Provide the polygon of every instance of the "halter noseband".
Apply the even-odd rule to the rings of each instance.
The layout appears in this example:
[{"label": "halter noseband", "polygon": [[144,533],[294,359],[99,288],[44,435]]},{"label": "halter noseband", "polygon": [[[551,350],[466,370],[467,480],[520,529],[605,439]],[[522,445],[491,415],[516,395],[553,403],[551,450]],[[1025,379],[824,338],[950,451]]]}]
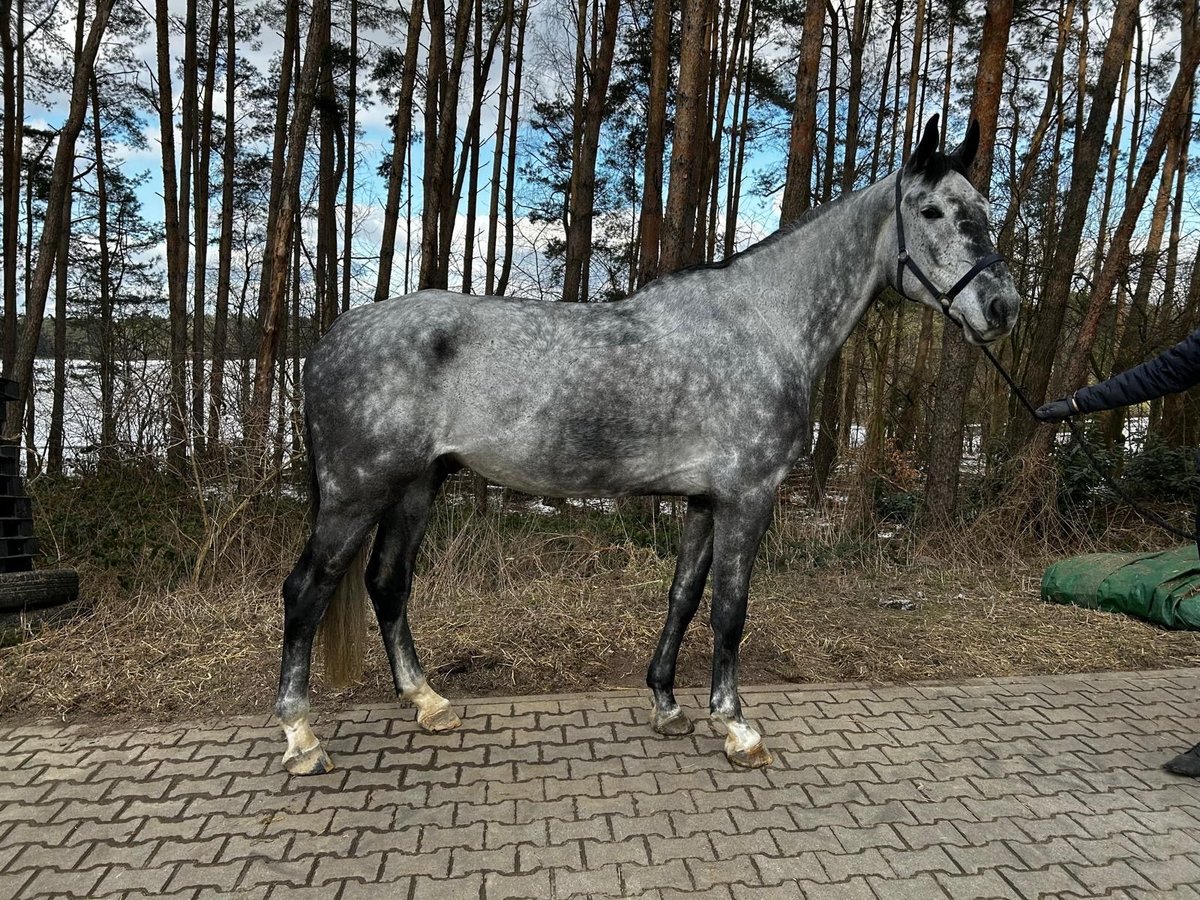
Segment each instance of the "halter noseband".
[{"label": "halter noseband", "polygon": [[904,269],[908,267],[928,291],[938,300],[943,312],[948,315],[955,297],[980,273],[994,264],[1004,261],[1004,257],[997,252],[990,253],[977,260],[970,270],[955,283],[948,291],[942,292],[931,281],[907,252],[904,226],[901,211],[903,169],[896,176],[896,222],[898,242],[897,267],[897,289],[901,295],[907,297],[903,288]]}]

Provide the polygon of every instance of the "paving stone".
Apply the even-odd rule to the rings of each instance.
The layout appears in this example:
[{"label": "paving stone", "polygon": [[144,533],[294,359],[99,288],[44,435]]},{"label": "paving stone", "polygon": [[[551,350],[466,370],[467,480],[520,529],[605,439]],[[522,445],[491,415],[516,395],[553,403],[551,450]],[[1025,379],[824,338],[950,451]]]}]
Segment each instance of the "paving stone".
[{"label": "paving stone", "polygon": [[14,848],[17,852],[4,868],[5,872],[16,872],[32,869],[45,869],[70,870],[76,867],[93,846],[89,844],[80,844],[61,846],[47,846],[39,844],[26,844]]},{"label": "paving stone", "polygon": [[[643,692],[463,703],[464,728],[446,735],[424,735],[395,704],[350,708],[317,726],[340,763],[334,774],[293,780],[280,771],[275,726],[258,717],[199,728],[93,733],[51,724],[0,728],[0,896],[180,897],[357,898],[643,897],[647,900],[797,897],[956,900],[972,897],[1200,897],[1200,785],[1162,773],[1156,765],[1189,739],[1200,711],[1200,669],[1171,672],[982,680],[950,685],[822,686],[746,691],[747,715],[763,723],[778,762],[768,770],[742,771],[730,767],[707,732],[671,742],[650,735]],[[702,719],[706,691],[679,694],[689,710]]]},{"label": "paving stone", "polygon": [[383,867],[384,855],[381,851],[346,857],[324,856],[318,858],[311,879],[312,885],[319,885],[334,881],[356,880],[371,882],[376,880]]},{"label": "paving stone", "polygon": [[997,873],[1015,889],[1020,897],[1054,898],[1065,898],[1069,897],[1088,898],[1094,896],[1091,890],[1082,886],[1062,865],[1052,865],[1034,870],[1002,868]]},{"label": "paving stone", "polygon": [[794,882],[800,879],[806,879],[811,881],[828,882],[829,878],[821,862],[821,856],[815,852],[803,852],[779,857],[753,855],[751,858],[758,872],[762,885],[780,885]]},{"label": "paving stone", "polygon": [[182,863],[177,866],[173,876],[166,889],[170,891],[176,891],[184,888],[208,886],[227,891],[233,891],[239,882],[240,877],[247,867],[247,863],[240,860],[206,866],[189,863]]},{"label": "paving stone", "polygon": [[[678,837],[666,838],[656,835],[648,835],[646,839],[650,860],[655,863],[671,859],[689,859],[714,860],[716,856],[712,843],[707,835],[698,834],[687,837]],[[717,841],[724,841],[728,838],[719,835]]]},{"label": "paving stone", "polygon": [[734,858],[715,861],[693,858],[685,859],[686,866],[691,875],[693,883],[698,890],[706,890],[717,885],[727,885],[737,883],[754,883],[759,880],[757,870],[751,858],[746,855]]},{"label": "paving stone", "polygon": [[532,900],[541,900],[551,895],[550,874],[548,870],[543,870],[525,875],[497,873],[493,871],[486,874],[484,882],[485,896],[488,900],[509,900],[509,898],[532,898]]},{"label": "paving stone", "polygon": [[23,892],[25,896],[35,896],[45,894],[56,896],[86,897],[91,895],[95,887],[107,871],[104,867],[64,872],[48,869],[39,870],[26,886]]},{"label": "paving stone", "polygon": [[948,900],[948,896],[931,874],[916,874],[911,876],[899,878],[882,876],[868,876],[866,882],[877,898],[889,900]]},{"label": "paving stone", "polygon": [[1022,900],[1022,896],[996,872],[984,872],[979,874],[961,875],[953,875],[937,872],[934,877],[943,890],[952,898],[1014,898],[1014,900]]},{"label": "paving stone", "polygon": [[692,890],[692,882],[683,860],[673,860],[659,865],[640,865],[633,863],[621,863],[620,868],[626,891],[629,895],[634,896],[654,888],[670,887],[687,891]]},{"label": "paving stone", "polygon": [[478,873],[460,878],[448,879],[437,879],[421,876],[412,879],[412,900],[479,900],[483,883],[483,876]]},{"label": "paving stone", "polygon": [[615,863],[580,871],[565,871],[557,869],[552,871],[553,897],[557,900],[565,900],[579,896],[616,896],[621,893],[619,868]]}]

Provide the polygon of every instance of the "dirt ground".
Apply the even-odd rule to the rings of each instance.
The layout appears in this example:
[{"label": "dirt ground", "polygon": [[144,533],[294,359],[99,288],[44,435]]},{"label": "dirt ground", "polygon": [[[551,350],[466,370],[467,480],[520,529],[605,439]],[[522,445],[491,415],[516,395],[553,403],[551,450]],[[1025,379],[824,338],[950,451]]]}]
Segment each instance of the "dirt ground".
[{"label": "dirt ground", "polygon": [[[881,682],[1200,665],[1200,633],[1171,632],[1127,617],[1046,603],[1038,597],[1044,566],[1069,551],[1030,539],[974,538],[969,530],[919,542],[902,529],[885,527],[869,539],[848,539],[836,526],[800,512],[783,512],[764,543],[753,583],[741,669],[742,683]],[[450,697],[575,691],[640,686],[664,616],[678,524],[668,515],[649,527],[605,512],[476,517],[443,507],[423,553],[410,613],[415,640],[433,684]],[[194,579],[164,590],[147,583],[122,586],[101,563],[78,559],[89,611],[61,623],[24,622],[23,640],[0,650],[0,716],[10,722],[52,717],[70,722],[187,720],[269,711],[273,702],[281,627],[279,585],[295,557],[302,527],[231,576]],[[377,633],[370,631],[363,678],[350,689],[330,691],[316,666],[313,702],[319,707],[392,700],[390,677]],[[680,686],[703,686],[709,681],[707,599],[685,639],[677,675]],[[1133,530],[1108,532],[1105,549],[1170,546],[1163,537]]]}]

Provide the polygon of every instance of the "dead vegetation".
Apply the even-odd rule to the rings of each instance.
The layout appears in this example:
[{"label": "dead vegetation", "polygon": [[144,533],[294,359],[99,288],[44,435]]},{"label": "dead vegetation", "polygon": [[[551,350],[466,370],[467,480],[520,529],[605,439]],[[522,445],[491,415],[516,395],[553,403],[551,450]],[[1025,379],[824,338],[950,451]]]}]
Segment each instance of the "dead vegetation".
[{"label": "dead vegetation", "polygon": [[[0,650],[0,715],[8,721],[51,716],[68,719],[163,720],[270,711],[277,669],[282,611],[277,591],[306,534],[303,506],[296,500],[262,498],[221,513],[221,502],[208,497],[203,517],[196,498],[149,477],[130,483],[34,482],[43,546],[58,562],[78,568],[92,609],[68,621],[39,629],[29,622],[23,641]],[[759,556],[743,653],[743,682],[887,681],[1200,665],[1200,634],[1166,631],[1125,617],[1042,603],[1038,589],[1043,568],[1060,556],[1099,548],[1077,538],[1033,541],[1000,527],[974,527],[917,538],[903,527],[886,526],[868,537],[855,536],[831,518],[785,499]],[[411,615],[416,642],[431,677],[451,696],[574,691],[640,685],[661,624],[678,535],[676,517],[565,508],[555,513],[493,512],[479,517],[454,499],[440,502],[421,560]],[[317,704],[391,700],[390,676],[376,633],[367,629],[365,678],[350,690],[328,693],[316,668]],[[703,606],[684,643],[679,670],[680,685],[705,685],[709,669],[709,640]],[[1113,528],[1105,533],[1104,547],[1164,546],[1163,537],[1140,528]],[[910,612],[880,605],[890,600],[914,601]],[[203,547],[208,562],[196,569],[197,549]]]}]

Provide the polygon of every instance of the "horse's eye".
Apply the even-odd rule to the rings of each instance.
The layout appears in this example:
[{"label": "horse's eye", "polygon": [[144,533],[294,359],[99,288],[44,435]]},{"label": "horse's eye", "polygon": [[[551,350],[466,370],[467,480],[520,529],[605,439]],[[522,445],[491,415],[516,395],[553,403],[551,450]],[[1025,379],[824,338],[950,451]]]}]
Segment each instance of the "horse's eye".
[{"label": "horse's eye", "polygon": [[921,213],[922,216],[927,219],[934,220],[942,218],[944,214],[941,209],[935,206],[929,206],[922,208]]}]

